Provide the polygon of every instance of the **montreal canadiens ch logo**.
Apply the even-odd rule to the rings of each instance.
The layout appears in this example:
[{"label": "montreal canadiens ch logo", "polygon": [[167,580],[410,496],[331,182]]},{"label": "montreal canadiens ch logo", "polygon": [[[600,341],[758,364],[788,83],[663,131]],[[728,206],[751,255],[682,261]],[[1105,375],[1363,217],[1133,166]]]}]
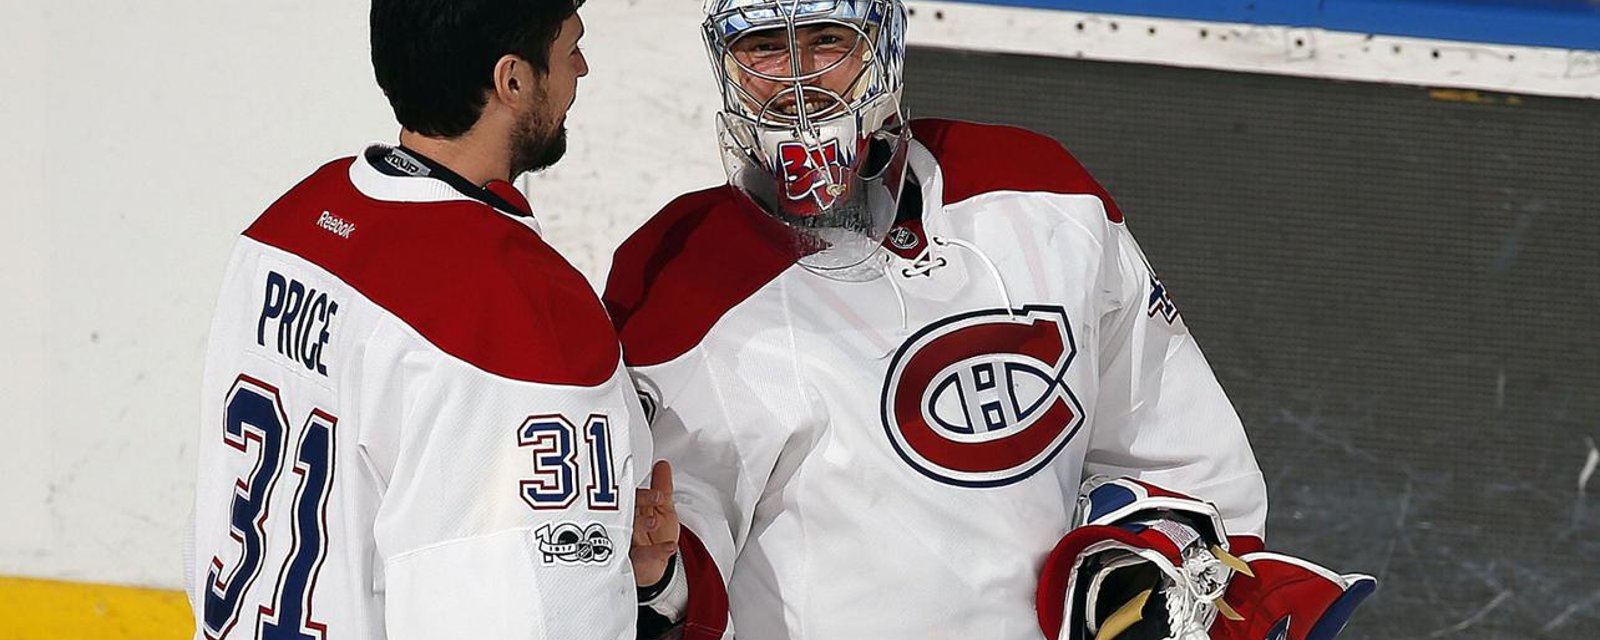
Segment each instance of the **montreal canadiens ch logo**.
[{"label": "montreal canadiens ch logo", "polygon": [[887,435],[898,454],[916,470],[939,482],[968,487],[994,487],[1021,481],[1049,463],[1081,427],[1083,410],[1064,380],[1077,351],[1069,322],[1062,307],[1029,307],[1016,311],[998,309],[969,313],[942,320],[915,333],[894,356],[882,395],[882,418]]}]

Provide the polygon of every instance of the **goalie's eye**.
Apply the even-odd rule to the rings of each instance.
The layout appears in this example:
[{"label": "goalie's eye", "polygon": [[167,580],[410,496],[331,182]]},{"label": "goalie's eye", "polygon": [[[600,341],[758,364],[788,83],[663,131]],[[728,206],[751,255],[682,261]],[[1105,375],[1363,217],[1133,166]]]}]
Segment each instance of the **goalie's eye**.
[{"label": "goalie's eye", "polygon": [[731,44],[730,52],[743,63],[748,64],[758,60],[769,59],[788,52],[788,40],[786,36],[774,33],[754,33],[740,38]]},{"label": "goalie's eye", "polygon": [[859,35],[853,30],[845,27],[827,27],[814,32],[811,36],[809,43],[813,48],[821,50],[847,50],[854,47],[859,39]]}]

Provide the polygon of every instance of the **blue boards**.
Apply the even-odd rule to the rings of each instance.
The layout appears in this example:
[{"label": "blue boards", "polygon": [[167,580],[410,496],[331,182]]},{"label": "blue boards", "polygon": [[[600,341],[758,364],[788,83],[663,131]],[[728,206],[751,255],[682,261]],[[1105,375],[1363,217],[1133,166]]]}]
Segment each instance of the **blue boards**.
[{"label": "blue boards", "polygon": [[1461,41],[1600,51],[1600,2],[1589,0],[962,0],[969,3],[1209,21],[1324,28],[1330,30]]}]

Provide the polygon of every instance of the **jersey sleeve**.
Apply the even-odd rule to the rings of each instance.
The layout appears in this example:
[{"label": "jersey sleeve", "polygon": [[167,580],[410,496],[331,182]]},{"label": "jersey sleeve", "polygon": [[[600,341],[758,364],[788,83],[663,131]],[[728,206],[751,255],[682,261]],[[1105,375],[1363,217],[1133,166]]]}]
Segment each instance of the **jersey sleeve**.
[{"label": "jersey sleeve", "polygon": [[1163,285],[1125,225],[1108,219],[1099,276],[1101,361],[1097,408],[1085,464],[1085,475],[1127,476],[1203,498],[1218,505],[1230,535],[1263,536],[1266,512],[1265,484],[1237,414]]},{"label": "jersey sleeve", "polygon": [[650,426],[656,458],[670,460],[674,471],[675,503],[684,531],[679,545],[689,589],[683,638],[694,640],[723,637],[728,621],[726,586],[735,559],[745,547],[757,511],[776,487],[782,487],[799,459],[783,455],[791,433],[818,412],[814,394],[805,391],[796,372],[769,363],[794,361],[793,347],[759,339],[721,320],[729,313],[753,313],[742,304],[795,261],[794,248],[781,224],[751,210],[752,205],[731,187],[725,185],[684,195],[673,201],[622,244],[615,254],[604,297],[636,385],[653,415]]},{"label": "jersey sleeve", "polygon": [[780,362],[789,360],[718,352],[715,346],[702,344],[668,363],[633,369],[638,388],[660,406],[651,424],[656,456],[673,461],[676,510],[691,542],[682,545],[689,585],[688,625],[708,628],[725,621],[724,589],[734,563],[750,535],[756,513],[771,492],[783,486],[796,461],[784,458],[786,439],[780,434],[793,432],[790,423],[811,413],[803,408],[807,394],[781,371],[741,371],[737,361]]},{"label": "jersey sleeve", "polygon": [[363,423],[395,426],[364,433],[357,446],[382,492],[372,530],[386,606],[387,637],[399,640],[452,637],[592,637],[592,621],[632,617],[632,589],[619,593],[615,586],[633,584],[626,551],[631,537],[631,498],[637,472],[627,426],[642,425],[642,413],[623,373],[597,386],[538,383],[494,376],[452,357],[430,357],[403,328],[387,325],[376,330],[367,343],[369,379],[361,386]]}]

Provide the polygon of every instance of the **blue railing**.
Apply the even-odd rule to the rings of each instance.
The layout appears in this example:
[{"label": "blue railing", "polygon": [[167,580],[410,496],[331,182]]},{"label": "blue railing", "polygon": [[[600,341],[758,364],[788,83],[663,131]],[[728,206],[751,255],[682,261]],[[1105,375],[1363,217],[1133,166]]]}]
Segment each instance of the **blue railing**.
[{"label": "blue railing", "polygon": [[1226,22],[1313,27],[1342,31],[1462,41],[1550,47],[1600,51],[1600,0],[961,0],[973,3]]}]

